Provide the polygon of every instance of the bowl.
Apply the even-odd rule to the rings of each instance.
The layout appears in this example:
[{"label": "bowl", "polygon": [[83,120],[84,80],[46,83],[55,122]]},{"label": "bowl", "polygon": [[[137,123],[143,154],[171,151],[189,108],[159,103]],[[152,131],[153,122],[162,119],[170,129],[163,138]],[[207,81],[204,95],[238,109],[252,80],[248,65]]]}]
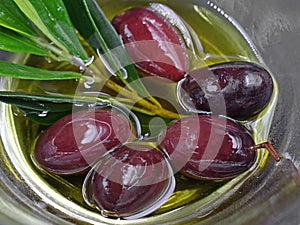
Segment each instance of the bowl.
[{"label": "bowl", "polygon": [[[28,137],[35,135],[39,128],[35,127],[28,127],[27,135],[20,135],[15,131],[22,127],[27,128],[28,124],[26,120],[16,120],[11,107],[5,104],[1,104],[0,109],[1,116],[0,177],[0,224],[143,224],[231,224],[235,225],[258,224],[292,224],[299,224],[300,217],[297,209],[300,207],[300,152],[298,148],[300,128],[300,101],[298,97],[300,93],[298,86],[300,79],[298,73],[300,69],[299,61],[300,43],[300,26],[298,13],[300,6],[296,0],[281,1],[277,0],[218,0],[212,1],[190,0],[185,2],[200,6],[226,20],[226,27],[219,27],[224,33],[239,34],[244,38],[237,48],[243,50],[245,55],[251,52],[251,59],[265,65],[271,72],[278,84],[278,95],[273,102],[277,102],[272,121],[263,132],[261,139],[270,139],[276,149],[282,157],[281,161],[277,163],[270,159],[266,160],[266,152],[260,152],[261,160],[249,179],[235,179],[226,184],[220,183],[208,197],[177,206],[167,211],[163,210],[141,219],[131,220],[124,220],[108,218],[87,207],[82,207],[81,198],[71,197],[69,193],[79,191],[68,183],[62,186],[65,182],[56,177],[51,178],[52,186],[56,185],[56,189],[51,188],[46,181],[40,178],[34,167],[30,162],[30,157],[22,152],[24,146],[31,148]],[[98,1],[105,13],[111,10],[117,11],[129,4],[144,4],[151,1]],[[23,54],[12,55],[2,51],[0,55],[0,59],[21,63],[25,59]],[[17,84],[13,79],[1,78],[0,83],[1,90],[14,90]],[[176,5],[178,1],[173,2],[166,0],[158,2],[169,5]],[[181,191],[178,198],[185,198],[187,194],[194,194]],[[239,45],[232,42],[232,46]]]}]

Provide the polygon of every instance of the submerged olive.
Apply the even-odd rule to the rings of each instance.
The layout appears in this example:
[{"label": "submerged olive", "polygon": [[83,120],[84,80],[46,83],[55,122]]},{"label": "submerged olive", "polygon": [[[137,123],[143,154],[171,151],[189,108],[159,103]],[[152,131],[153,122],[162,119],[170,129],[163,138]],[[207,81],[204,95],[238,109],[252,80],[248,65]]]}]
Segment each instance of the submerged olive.
[{"label": "submerged olive", "polygon": [[121,36],[129,54],[133,60],[137,68],[141,70],[144,74],[167,78],[173,81],[177,81],[185,75],[189,65],[186,48],[182,39],[178,32],[164,19],[150,9],[143,7],[138,7],[127,10],[118,15],[113,19],[112,23],[116,30]]},{"label": "submerged olive", "polygon": [[[159,146],[168,153],[171,161],[175,168],[187,176],[198,179],[213,180],[223,180],[232,178],[240,174],[253,165],[256,157],[255,150],[258,148],[266,148],[266,145],[255,145],[251,135],[248,130],[241,125],[231,120],[222,117],[202,115],[183,118],[172,123],[161,133],[158,142]],[[280,160],[277,154],[271,148],[271,153],[275,155],[275,159]]]},{"label": "submerged olive", "polygon": [[256,64],[248,62],[229,62],[213,65],[207,68],[203,68],[192,72],[180,82],[179,99],[184,106],[189,110],[197,110],[209,112],[212,111],[213,107],[222,103],[224,104],[224,109],[222,113],[229,117],[239,120],[243,120],[248,119],[260,112],[268,103],[270,101],[273,91],[273,83],[272,78],[268,71],[262,67]]},{"label": "submerged olive", "polygon": [[175,183],[171,167],[168,162],[163,153],[149,146],[133,144],[122,146],[99,161],[88,175],[85,181],[83,191],[84,198],[89,205],[95,205],[103,214],[108,216],[129,219],[135,219],[146,215],[152,212],[161,206],[170,196],[174,192]]},{"label": "submerged olive", "polygon": [[63,175],[70,175],[79,173],[85,171],[86,169],[110,150],[119,146],[134,137],[135,133],[131,123],[126,116],[119,112],[111,110],[102,110],[88,111],[81,111],[65,116],[50,126],[46,131],[41,134],[36,143],[33,158],[42,168],[52,173]]}]

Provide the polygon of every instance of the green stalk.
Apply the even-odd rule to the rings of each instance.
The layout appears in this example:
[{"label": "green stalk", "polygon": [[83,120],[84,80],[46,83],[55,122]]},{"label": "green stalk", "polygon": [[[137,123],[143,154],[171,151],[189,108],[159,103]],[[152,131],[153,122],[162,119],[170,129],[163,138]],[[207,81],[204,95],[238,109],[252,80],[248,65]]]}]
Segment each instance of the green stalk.
[{"label": "green stalk", "polygon": [[[85,69],[85,73],[88,77],[89,74],[92,78],[95,74],[96,83],[102,77],[102,78],[107,79],[106,86],[108,88],[116,92],[117,93],[119,93],[126,98],[127,98],[127,104],[128,102],[132,103],[132,109],[133,108],[137,111],[142,112],[146,114],[145,112],[148,111],[147,115],[156,115],[161,116],[167,118],[180,118],[179,114],[175,113],[164,108],[159,105],[155,104],[147,99],[141,98],[136,92],[126,88],[116,83],[107,77],[102,76],[102,74],[99,70],[100,69],[93,64],[91,64],[88,68],[85,64],[80,65]],[[136,104],[141,107],[133,106],[135,104]]]}]

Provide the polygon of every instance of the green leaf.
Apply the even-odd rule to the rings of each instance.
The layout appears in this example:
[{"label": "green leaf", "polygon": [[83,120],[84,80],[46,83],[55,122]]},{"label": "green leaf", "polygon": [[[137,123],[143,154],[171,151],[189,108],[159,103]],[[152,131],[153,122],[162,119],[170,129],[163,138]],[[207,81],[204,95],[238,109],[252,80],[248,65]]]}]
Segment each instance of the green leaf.
[{"label": "green leaf", "polygon": [[87,61],[88,57],[78,38],[74,29],[62,0],[14,0],[14,1],[26,16],[34,23],[36,27],[58,47],[63,50],[63,51]]},{"label": "green leaf", "polygon": [[82,78],[82,74],[76,72],[68,71],[53,71],[36,68],[33,67],[20,65],[1,60],[0,61],[0,76],[6,76],[20,79],[41,80],[60,80],[73,79],[77,79]]},{"label": "green leaf", "polygon": [[127,84],[129,83],[129,87],[143,97],[147,97],[158,106],[159,104],[149,93],[141,81],[139,76],[118,34],[95,0],[83,0],[77,1],[75,5],[73,0],[63,0],[66,6],[73,23],[88,43],[98,52],[108,69],[114,73]]},{"label": "green leaf", "polygon": [[14,0],[1,0],[0,5],[0,25],[7,28],[15,31],[23,35],[32,37],[33,36],[38,36],[35,30],[26,17],[13,1]]},{"label": "green leaf", "polygon": [[50,125],[52,124],[59,119],[71,113],[72,111],[57,112],[53,113],[54,112],[36,111],[24,108],[19,108],[20,112],[25,116],[31,120],[40,124],[45,125]]},{"label": "green leaf", "polygon": [[[81,34],[89,43],[94,49],[98,50],[102,53],[106,53],[106,52],[123,45],[117,33],[95,0],[79,0],[75,5],[73,0],[63,0],[75,27],[78,29]],[[126,52],[125,48],[122,49]],[[130,59],[129,55],[127,59]],[[80,17],[77,15],[81,15]]]},{"label": "green leaf", "polygon": [[21,113],[30,119],[41,124],[47,125],[51,124],[60,118],[72,112],[72,104],[67,102],[60,102],[54,101],[55,98],[47,97],[40,95],[30,94],[18,92],[0,92],[0,101],[18,107]]},{"label": "green leaf", "polygon": [[84,39],[95,49],[101,48],[98,38],[95,34],[95,31],[92,25],[84,6],[83,0],[80,0],[76,1],[76,4],[74,4],[74,0],[63,0],[63,1],[71,19],[71,20]]},{"label": "green leaf", "polygon": [[31,40],[26,37],[19,34],[15,32],[2,27],[0,27],[0,41],[1,39],[0,45],[0,49],[3,50],[13,52],[20,52],[33,54],[43,56],[51,56],[51,53],[43,48],[39,46]]},{"label": "green leaf", "polygon": [[87,96],[78,97],[66,96],[56,96],[52,95],[38,94],[19,92],[14,92],[0,91],[0,101],[18,107],[23,114],[30,119],[36,122],[47,125],[52,123],[63,116],[71,113],[74,109],[78,110],[82,109],[86,109],[88,104],[109,105],[111,104],[111,101],[107,98],[103,96],[99,98]]},{"label": "green leaf", "polygon": [[39,111],[56,112],[61,112],[68,111],[72,110],[72,104],[94,104],[107,105],[112,103],[112,100],[109,100],[109,97],[105,97],[103,96],[99,97],[83,96],[77,96],[51,95],[33,93],[15,92],[4,91],[0,91],[0,101],[9,104],[22,108],[27,109]]},{"label": "green leaf", "polygon": [[0,94],[0,101],[9,104],[25,109],[30,110],[34,110],[40,112],[60,112],[71,111],[72,109],[72,105],[68,99],[62,98],[57,98],[53,96],[47,96],[39,94],[31,94],[19,92],[9,92],[1,91]]}]

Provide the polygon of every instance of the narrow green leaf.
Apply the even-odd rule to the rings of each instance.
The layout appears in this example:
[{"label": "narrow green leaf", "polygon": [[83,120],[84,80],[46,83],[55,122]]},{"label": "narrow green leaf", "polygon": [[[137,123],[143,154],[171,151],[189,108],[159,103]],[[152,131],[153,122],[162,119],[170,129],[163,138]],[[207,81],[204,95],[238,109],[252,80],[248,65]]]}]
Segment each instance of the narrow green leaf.
[{"label": "narrow green leaf", "polygon": [[55,112],[61,112],[68,111],[72,110],[73,104],[95,104],[106,105],[111,104],[111,100],[107,96],[107,98],[103,96],[99,97],[83,96],[75,96],[51,95],[33,93],[15,92],[4,91],[0,91],[0,101],[9,104],[25,109],[40,111]]},{"label": "narrow green leaf", "polygon": [[41,80],[59,80],[74,79],[78,79],[82,77],[82,74],[76,72],[68,71],[53,71],[36,68],[33,67],[20,65],[1,60],[0,61],[0,76],[6,76],[20,79]]},{"label": "narrow green leaf", "polygon": [[[101,105],[110,105],[111,101],[107,98],[103,96],[99,98],[87,96],[80,97],[64,96],[57,96],[41,94],[37,94],[20,92],[14,92],[0,91],[0,101],[18,107],[23,114],[30,119],[36,122],[47,125],[51,124],[57,120],[65,115],[72,113],[74,109],[78,110],[87,108],[87,104],[91,104],[95,105],[95,103]],[[76,104],[76,107],[73,105]]]},{"label": "narrow green leaf", "polygon": [[35,30],[21,10],[16,5],[13,0],[1,0],[0,5],[0,25],[7,28],[15,31],[23,35],[32,37],[34,36],[38,36]]},{"label": "narrow green leaf", "polygon": [[76,4],[74,4],[74,0],[63,0],[63,1],[68,12],[72,22],[82,36],[89,44],[92,48],[96,49],[101,48],[97,35],[95,35],[95,32],[90,20],[85,9],[85,7],[83,1],[84,0],[80,0],[76,1]]},{"label": "narrow green leaf", "polygon": [[[74,29],[62,0],[14,0],[14,1],[26,16],[39,28],[41,32],[51,40],[56,46],[60,48],[64,51],[70,54],[80,58],[87,61],[88,57],[78,38]],[[72,4],[77,4],[77,2],[75,3]]]},{"label": "narrow green leaf", "polygon": [[43,48],[39,46],[31,40],[26,37],[19,34],[6,28],[0,27],[0,49],[3,50],[13,52],[20,52],[33,54],[43,56],[51,56],[51,53]]},{"label": "narrow green leaf", "polygon": [[40,96],[32,94],[8,92],[0,92],[0,101],[9,104],[25,109],[38,111],[41,112],[60,112],[71,111],[72,109],[72,104],[68,103],[64,103],[57,102],[47,101],[42,98],[40,98]]},{"label": "narrow green leaf", "polygon": [[97,51],[107,67],[127,84],[128,83],[131,88],[143,97],[149,97],[153,103],[160,105],[149,93],[141,81],[139,76],[118,34],[95,0],[83,0],[77,1],[75,5],[73,0],[63,0],[66,6],[73,23],[88,43]]},{"label": "narrow green leaf", "polygon": [[21,113],[30,119],[41,124],[47,125],[51,124],[60,118],[72,112],[72,104],[63,102],[54,102],[53,98],[46,98],[41,95],[29,94],[25,93],[7,92],[0,92],[0,101],[18,107]]},{"label": "narrow green leaf", "polygon": [[50,125],[52,124],[59,119],[71,113],[72,113],[72,111],[56,112],[55,112],[35,111],[30,109],[23,108],[19,108],[20,112],[24,115],[29,119],[40,124],[45,125]]}]

